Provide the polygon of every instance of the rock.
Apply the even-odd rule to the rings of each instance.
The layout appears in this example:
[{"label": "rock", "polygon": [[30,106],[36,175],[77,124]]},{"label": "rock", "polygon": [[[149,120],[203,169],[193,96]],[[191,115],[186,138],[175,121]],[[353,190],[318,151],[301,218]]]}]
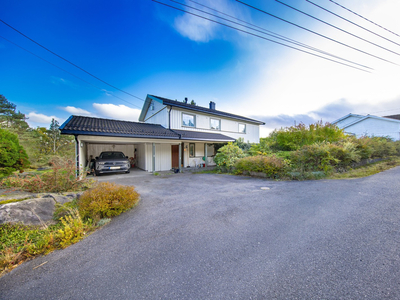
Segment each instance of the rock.
[{"label": "rock", "polygon": [[24,199],[29,199],[34,197],[33,195],[29,193],[19,192],[12,192],[8,193],[5,193],[1,195],[0,196],[0,201],[10,200],[13,199],[17,200]]},{"label": "rock", "polygon": [[16,223],[21,222],[26,225],[40,225],[52,221],[53,214],[55,207],[55,200],[52,198],[37,198],[18,202],[11,203],[5,204],[0,206],[0,224],[7,223]]}]

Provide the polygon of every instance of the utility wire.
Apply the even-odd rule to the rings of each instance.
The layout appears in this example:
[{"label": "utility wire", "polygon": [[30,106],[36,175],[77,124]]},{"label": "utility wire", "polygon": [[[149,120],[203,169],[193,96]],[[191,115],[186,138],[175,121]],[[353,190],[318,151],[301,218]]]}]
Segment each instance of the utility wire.
[{"label": "utility wire", "polygon": [[[307,0],[306,1],[315,6],[333,15],[337,16],[337,17],[346,21],[358,27],[379,37],[399,46],[400,46],[400,44],[379,34],[360,25],[347,19],[317,4],[311,1]],[[382,26],[377,25],[380,27]]]},{"label": "utility wire", "polygon": [[[244,25],[239,23],[219,16],[191,6],[185,4],[174,0],[170,0],[170,1],[181,5],[212,16],[232,23],[264,34],[287,42],[302,47],[333,57],[359,66],[365,68],[372,70],[374,70],[369,67],[343,58],[330,53],[308,45],[302,43],[295,40],[290,39],[272,32],[272,34],[268,33],[272,31],[270,31],[258,26],[255,27],[263,29],[259,30],[249,26]],[[224,13],[224,15],[231,17],[230,15]],[[242,20],[232,17],[236,19],[243,22]],[[200,5],[205,7],[209,8],[204,5]],[[252,25],[251,23],[247,23]]]},{"label": "utility wire", "polygon": [[[400,53],[393,51],[385,47],[379,45],[375,43],[361,37],[357,35],[345,30],[330,23],[322,20],[318,18],[300,10],[283,2],[279,0],[274,0],[277,2],[296,11],[305,15],[309,17],[325,24],[336,29],[354,37],[373,45],[380,48],[397,55],[400,56]],[[305,0],[307,1],[309,0]]]},{"label": "utility wire", "polygon": [[[42,60],[55,67],[61,70],[78,79],[100,90],[100,91],[104,91],[105,90],[83,79],[64,69],[45,59],[26,49],[13,42],[2,36],[0,36],[0,38],[4,39],[5,40],[19,48]],[[139,108],[140,109],[142,108],[138,106],[119,97],[113,94],[109,94],[112,95],[114,97],[119,99],[129,104]]]},{"label": "utility wire", "polygon": [[233,26],[210,19],[205,17],[173,6],[156,0],[152,0],[152,1],[165,6],[181,11],[185,13],[190,14],[195,16],[224,26],[244,33],[275,43],[295,50],[315,56],[320,58],[340,64],[348,67],[360,70],[366,72],[371,73],[371,72],[354,66],[337,61],[326,57],[297,48],[277,41],[269,39],[265,37],[246,31]]},{"label": "utility wire", "polygon": [[24,34],[1,19],[0,20],[1,22],[12,29],[39,46],[49,52],[61,59],[72,65],[96,79],[113,88],[126,94],[142,101],[144,101],[144,100],[130,93],[118,88],[114,86],[94,75],[82,68],[68,60],[52,51],[47,48],[29,37]]},{"label": "utility wire", "polygon": [[374,55],[370,53],[344,43],[324,35],[314,31],[306,28],[297,24],[284,19],[272,14],[253,6],[239,0],[236,0],[236,1],[256,10],[257,10],[263,13],[271,16],[280,20],[307,31],[324,38],[332,41],[339,44],[370,56],[389,63],[399,66],[399,65],[391,61],[385,59],[381,57]]},{"label": "utility wire", "polygon": [[391,33],[399,37],[400,37],[400,35],[378,24],[370,20],[355,12],[336,2],[332,0],[328,0],[331,2],[348,11],[369,22]]}]

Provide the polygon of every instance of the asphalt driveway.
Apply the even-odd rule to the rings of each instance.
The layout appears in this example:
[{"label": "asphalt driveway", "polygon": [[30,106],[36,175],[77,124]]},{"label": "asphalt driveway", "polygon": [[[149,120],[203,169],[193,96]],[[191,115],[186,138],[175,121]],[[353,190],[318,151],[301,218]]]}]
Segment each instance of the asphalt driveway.
[{"label": "asphalt driveway", "polygon": [[[151,176],[139,176],[135,177],[120,175],[99,177],[101,181],[106,180],[135,185],[142,196],[142,201],[135,209],[116,218],[111,223],[79,243],[68,248],[26,263],[0,279],[0,299],[400,299],[400,167],[370,177],[353,180],[331,180],[296,182],[281,182],[224,175],[198,174],[175,174],[167,177]],[[34,268],[47,261],[44,265]]]}]

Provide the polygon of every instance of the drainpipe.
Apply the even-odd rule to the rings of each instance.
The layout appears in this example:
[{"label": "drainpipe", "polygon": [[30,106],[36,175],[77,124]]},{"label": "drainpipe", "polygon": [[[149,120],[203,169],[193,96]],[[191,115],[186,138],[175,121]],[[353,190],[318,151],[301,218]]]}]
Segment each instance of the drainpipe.
[{"label": "drainpipe", "polygon": [[78,135],[75,135],[76,153],[76,165],[77,169],[76,173],[76,177],[79,177],[79,161],[80,157],[79,152],[79,145],[80,147],[79,142],[77,136]]},{"label": "drainpipe", "polygon": [[169,122],[168,129],[171,129],[171,116],[172,106],[170,106],[169,112],[169,116],[168,120]]}]

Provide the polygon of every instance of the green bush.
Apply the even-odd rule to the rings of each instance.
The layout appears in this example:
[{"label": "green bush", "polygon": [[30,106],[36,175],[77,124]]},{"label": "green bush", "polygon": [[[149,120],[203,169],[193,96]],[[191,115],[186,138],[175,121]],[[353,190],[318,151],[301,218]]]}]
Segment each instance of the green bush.
[{"label": "green bush", "polygon": [[286,166],[287,166],[284,160],[274,155],[266,156],[259,155],[257,156],[251,156],[242,158],[237,161],[235,166],[237,174],[246,174],[252,172],[261,172],[265,174],[269,178],[278,178],[284,175]]},{"label": "green bush", "polygon": [[72,160],[68,160],[57,158],[52,161],[52,171],[40,174],[23,175],[25,176],[18,175],[7,177],[0,182],[0,186],[18,188],[25,191],[32,192],[63,192],[83,190],[89,187],[93,184],[93,181],[86,179],[88,178],[80,179],[76,176],[77,173],[75,164]]},{"label": "green bush", "polygon": [[139,195],[133,186],[125,186],[107,182],[99,184],[94,188],[87,191],[81,195],[77,202],[79,211],[83,219],[91,219],[96,222],[103,218],[116,216],[129,209],[130,209],[138,203],[139,199]]},{"label": "green bush", "polygon": [[290,127],[282,128],[271,133],[269,137],[270,139],[269,147],[277,152],[279,150],[284,151],[294,151],[299,149],[305,145],[311,145],[317,142],[336,142],[346,138],[344,131],[336,126],[329,123],[323,124],[322,121],[307,126],[302,123]]},{"label": "green bush", "polygon": [[357,139],[352,136],[351,141],[356,144],[361,157],[361,159],[378,158],[383,158],[400,154],[400,142],[393,142],[391,139],[383,137],[362,137]]},{"label": "green bush", "polygon": [[27,155],[23,147],[19,143],[17,135],[12,133],[7,130],[0,128],[0,176],[6,176],[17,170],[22,172],[24,168],[29,167],[29,163]]},{"label": "green bush", "polygon": [[226,172],[232,172],[235,165],[236,161],[244,156],[243,150],[241,149],[237,146],[232,143],[228,143],[228,144],[220,148],[214,158],[214,160],[217,166],[221,171]]}]

